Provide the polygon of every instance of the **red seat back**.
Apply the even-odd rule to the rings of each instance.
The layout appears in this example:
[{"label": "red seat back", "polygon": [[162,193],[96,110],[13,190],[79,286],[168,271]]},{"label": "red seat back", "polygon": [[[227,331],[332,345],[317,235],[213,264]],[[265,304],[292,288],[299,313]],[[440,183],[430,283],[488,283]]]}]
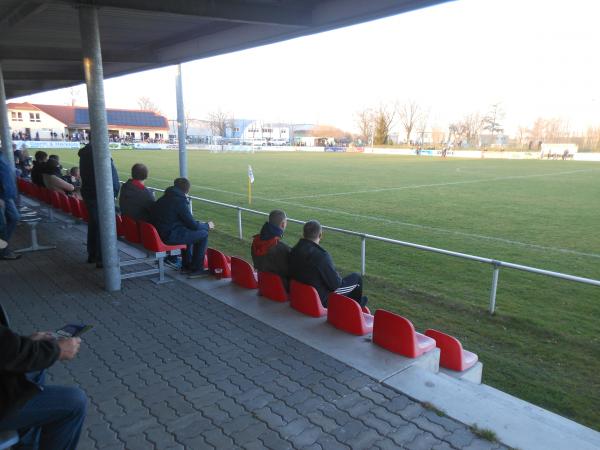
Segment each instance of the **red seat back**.
[{"label": "red seat back", "polygon": [[115,217],[116,223],[116,229],[117,237],[124,237],[125,235],[125,228],[123,224],[123,220],[121,215],[116,213]]},{"label": "red seat back", "polygon": [[61,204],[59,194],[57,191],[53,191],[48,189],[47,190],[50,200],[50,202],[53,207],[57,209],[61,209]]},{"label": "red seat back", "polygon": [[324,308],[317,292],[314,287],[295,280],[290,280],[290,306],[304,314],[314,317],[322,317],[327,315],[327,308]]},{"label": "red seat back", "polygon": [[369,314],[363,313],[359,304],[351,298],[335,293],[331,293],[328,297],[327,321],[337,328],[349,333],[362,336],[370,333],[373,329],[373,317]]},{"label": "red seat back", "polygon": [[217,250],[212,248],[207,249],[208,264],[208,268],[211,273],[219,278],[231,278],[231,269],[230,264],[226,255],[221,252]]},{"label": "red seat back", "polygon": [[143,221],[138,222],[141,242],[144,248],[153,252],[164,252],[183,249],[187,246],[185,244],[175,245],[168,245],[163,242],[155,227],[151,224]]},{"label": "red seat back", "polygon": [[62,211],[68,214],[71,214],[71,210],[69,201],[67,195],[63,193],[58,193],[60,205]]},{"label": "red seat back", "polygon": [[397,314],[385,310],[379,309],[375,314],[373,336],[373,342],[378,345],[390,351],[410,358],[414,358],[420,356],[417,344],[417,338],[415,329],[412,323],[407,319]]},{"label": "red seat back", "polygon": [[85,202],[81,200],[78,200],[82,220],[83,220],[86,222],[90,221],[89,220],[89,215],[87,207],[85,204]]},{"label": "red seat back", "polygon": [[232,282],[242,287],[249,289],[254,289],[258,288],[257,276],[252,266],[246,261],[238,257],[232,256],[231,259],[231,272]]},{"label": "red seat back", "polygon": [[283,282],[280,277],[276,274],[268,272],[258,272],[258,283],[259,295],[278,302],[284,302],[288,300],[288,295],[283,284]]},{"label": "red seat back", "polygon": [[126,240],[132,243],[141,243],[141,238],[138,224],[135,220],[130,217],[126,216],[122,216],[123,225],[124,229],[124,235]]},{"label": "red seat back", "polygon": [[439,331],[433,329],[429,329],[424,332],[428,336],[436,340],[436,347],[440,348],[440,366],[444,367],[451,370],[462,371],[467,369],[472,366],[477,359],[467,367],[464,356],[465,353],[459,340],[454,337]]},{"label": "red seat back", "polygon": [[79,200],[75,197],[69,195],[68,199],[70,206],[71,214],[76,217],[80,219],[82,218]]}]

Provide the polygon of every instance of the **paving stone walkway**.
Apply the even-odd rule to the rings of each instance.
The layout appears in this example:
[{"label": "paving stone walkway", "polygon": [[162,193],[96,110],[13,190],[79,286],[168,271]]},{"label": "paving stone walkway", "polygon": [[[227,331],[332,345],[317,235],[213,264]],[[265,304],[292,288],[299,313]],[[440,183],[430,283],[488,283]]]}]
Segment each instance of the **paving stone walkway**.
[{"label": "paving stone walkway", "polygon": [[[179,282],[156,286],[148,278],[124,280],[121,293],[103,292],[101,271],[85,263],[84,235],[76,229],[61,230],[57,225],[40,225],[40,242],[58,244],[57,250],[28,254],[16,262],[0,262],[0,302],[7,308],[14,329],[24,335],[39,330],[52,330],[72,321],[94,324],[95,328],[85,336],[79,357],[72,362],[55,364],[49,371],[51,383],[80,385],[89,395],[89,412],[79,449],[292,449],[459,449],[497,449],[506,447],[478,438],[465,425],[427,409],[404,395],[383,386],[367,376]],[[20,225],[14,247],[28,246],[28,229]]]}]

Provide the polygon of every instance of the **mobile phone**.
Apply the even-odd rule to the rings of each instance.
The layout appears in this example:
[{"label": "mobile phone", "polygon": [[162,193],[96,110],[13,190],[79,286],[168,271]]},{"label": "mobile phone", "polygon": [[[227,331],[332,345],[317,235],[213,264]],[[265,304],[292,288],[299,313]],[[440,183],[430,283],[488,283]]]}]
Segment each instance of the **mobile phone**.
[{"label": "mobile phone", "polygon": [[56,331],[57,336],[60,338],[67,338],[78,337],[92,329],[94,325],[74,324],[69,324]]}]

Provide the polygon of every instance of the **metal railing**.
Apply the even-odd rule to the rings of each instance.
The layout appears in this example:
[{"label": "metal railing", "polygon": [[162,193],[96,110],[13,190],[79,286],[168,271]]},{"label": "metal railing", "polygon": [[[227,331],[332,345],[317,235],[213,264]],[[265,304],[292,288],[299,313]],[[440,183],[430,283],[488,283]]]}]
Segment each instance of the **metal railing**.
[{"label": "metal railing", "polygon": [[[492,269],[492,280],[489,299],[489,314],[495,314],[496,297],[500,268],[507,268],[576,282],[600,287],[600,280],[591,279],[532,267],[494,259],[477,256],[399,240],[328,226],[323,225],[323,229],[361,238],[361,274],[366,275],[366,243],[367,239],[444,255],[491,265]],[[194,200],[231,209],[237,210],[238,232],[239,239],[243,240],[243,229],[242,212],[268,217],[268,213],[222,202],[189,195],[190,200]],[[305,221],[294,219],[288,217],[287,221],[304,225]],[[147,187],[153,191],[164,192],[162,189]]]}]

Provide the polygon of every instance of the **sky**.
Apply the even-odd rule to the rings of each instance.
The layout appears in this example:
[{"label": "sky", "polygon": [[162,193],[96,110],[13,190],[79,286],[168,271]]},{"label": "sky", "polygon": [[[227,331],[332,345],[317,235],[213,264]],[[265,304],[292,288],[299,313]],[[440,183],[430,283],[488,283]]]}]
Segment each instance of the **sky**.
[{"label": "sky", "polygon": [[[239,118],[284,122],[326,124],[357,132],[356,113],[364,109],[413,100],[429,113],[429,124],[443,128],[471,112],[488,113],[491,105],[499,102],[504,113],[501,123],[509,134],[521,126],[530,127],[537,117],[564,119],[576,131],[600,125],[600,29],[597,22],[600,15],[600,0],[458,0],[452,2],[355,26],[225,55],[194,61],[183,65],[184,103],[192,117],[201,119],[219,109]],[[106,105],[112,108],[136,108],[139,97],[148,96],[170,120],[176,117],[175,67],[169,67],[107,80],[105,84]],[[65,89],[12,100],[56,104],[71,104],[71,91]],[[74,89],[77,105],[86,105],[85,86]],[[392,128],[400,129],[397,120]]]}]

